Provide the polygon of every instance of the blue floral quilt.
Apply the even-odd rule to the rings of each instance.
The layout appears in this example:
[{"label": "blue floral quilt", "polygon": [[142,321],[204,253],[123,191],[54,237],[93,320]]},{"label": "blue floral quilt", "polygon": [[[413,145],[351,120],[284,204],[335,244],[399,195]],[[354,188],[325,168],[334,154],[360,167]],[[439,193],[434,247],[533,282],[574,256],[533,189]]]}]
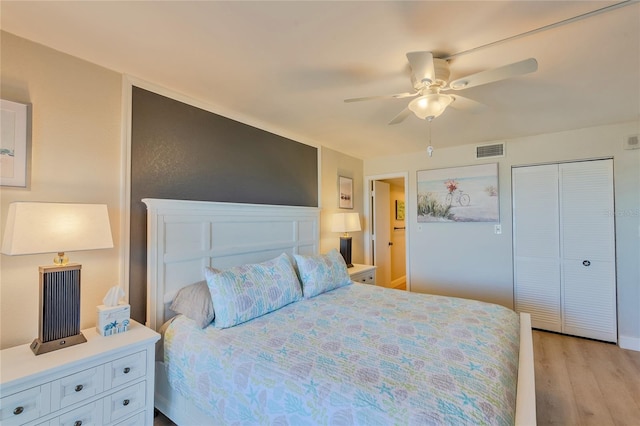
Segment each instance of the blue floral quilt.
[{"label": "blue floral quilt", "polygon": [[464,299],[413,293],[354,283],[325,293],[313,298],[296,302],[268,314],[228,329],[217,329],[211,326],[201,329],[185,317],[177,317],[165,334],[165,361],[170,385],[210,416],[213,424],[248,425],[438,425],[514,425],[519,341],[519,319],[516,313],[502,306]]}]

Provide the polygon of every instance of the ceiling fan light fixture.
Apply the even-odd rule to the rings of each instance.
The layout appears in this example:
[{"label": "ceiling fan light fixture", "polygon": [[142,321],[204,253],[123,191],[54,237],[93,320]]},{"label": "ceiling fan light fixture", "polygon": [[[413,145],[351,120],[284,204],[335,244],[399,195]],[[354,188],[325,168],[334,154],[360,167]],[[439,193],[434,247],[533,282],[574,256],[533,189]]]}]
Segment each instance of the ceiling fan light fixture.
[{"label": "ceiling fan light fixture", "polygon": [[469,83],[469,81],[465,80],[458,80],[451,83],[450,84],[450,88],[454,90],[459,90],[465,88]]},{"label": "ceiling fan light fixture", "polygon": [[415,98],[387,124],[392,125],[400,123],[413,113],[417,117],[424,120],[431,120],[441,115],[447,107],[455,101],[455,109],[477,112],[484,109],[483,105],[471,99],[456,95],[440,94],[449,90],[461,90],[496,82],[537,71],[538,65],[536,58],[532,58],[499,67],[478,72],[456,80],[449,81],[450,74],[448,58],[435,58],[433,52],[423,51],[413,51],[406,54],[411,71],[410,77],[413,88],[413,92],[381,96],[371,96],[358,98],[346,99],[345,102],[351,102],[374,99],[386,99]]},{"label": "ceiling fan light fixture", "polygon": [[431,93],[419,97],[413,100],[409,103],[408,108],[419,118],[424,119],[437,117],[443,113],[447,106],[449,106],[453,101],[453,97],[448,95],[437,93]]}]

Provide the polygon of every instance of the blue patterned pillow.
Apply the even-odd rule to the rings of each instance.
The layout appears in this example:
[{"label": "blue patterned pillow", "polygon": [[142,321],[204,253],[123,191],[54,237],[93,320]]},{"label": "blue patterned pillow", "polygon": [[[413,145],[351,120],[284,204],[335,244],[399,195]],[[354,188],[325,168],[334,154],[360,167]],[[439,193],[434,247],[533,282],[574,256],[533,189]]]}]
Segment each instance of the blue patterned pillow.
[{"label": "blue patterned pillow", "polygon": [[352,284],[344,259],[336,249],[333,249],[324,255],[294,255],[303,289],[304,299],[311,298],[325,292],[347,285]]},{"label": "blue patterned pillow", "polygon": [[235,267],[222,271],[211,268],[205,268],[205,275],[215,310],[215,318],[212,326],[219,328],[227,328],[250,320],[280,308],[290,303],[300,300],[302,296],[300,284],[290,259],[284,253],[277,258],[257,264],[247,264]]}]

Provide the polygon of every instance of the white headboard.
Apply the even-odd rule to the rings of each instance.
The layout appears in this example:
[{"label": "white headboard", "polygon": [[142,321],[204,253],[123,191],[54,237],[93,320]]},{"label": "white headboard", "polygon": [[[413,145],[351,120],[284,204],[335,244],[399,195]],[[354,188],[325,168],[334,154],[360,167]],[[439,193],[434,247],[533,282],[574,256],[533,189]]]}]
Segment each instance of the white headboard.
[{"label": "white headboard", "polygon": [[172,314],[167,307],[180,288],[204,279],[204,267],[209,266],[221,269],[246,263],[255,263],[273,258],[284,252],[291,254],[317,254],[319,245],[319,222],[320,212],[319,208],[175,200],[153,199],[142,199],[147,206],[147,325],[157,331]]}]

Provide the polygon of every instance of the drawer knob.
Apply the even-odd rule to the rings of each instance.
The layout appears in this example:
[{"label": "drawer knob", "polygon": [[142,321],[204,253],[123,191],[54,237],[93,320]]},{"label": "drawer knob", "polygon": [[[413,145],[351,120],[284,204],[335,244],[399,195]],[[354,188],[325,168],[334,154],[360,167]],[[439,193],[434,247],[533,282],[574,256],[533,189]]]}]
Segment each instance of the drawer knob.
[{"label": "drawer knob", "polygon": [[15,415],[19,415],[24,412],[24,407],[20,406],[18,406],[13,410],[13,414]]},{"label": "drawer knob", "polygon": [[124,405],[122,406],[126,406],[129,405],[130,401],[129,399],[125,399],[126,400],[123,400],[122,404]]},{"label": "drawer knob", "polygon": [[82,426],[83,422],[80,420],[78,420],[74,422],[74,426]]},{"label": "drawer knob", "polygon": [[123,371],[125,373],[123,374],[127,374],[131,371],[130,367],[125,367]]},{"label": "drawer knob", "polygon": [[81,384],[77,385],[75,388],[75,392],[79,392],[83,390],[83,385]]}]

